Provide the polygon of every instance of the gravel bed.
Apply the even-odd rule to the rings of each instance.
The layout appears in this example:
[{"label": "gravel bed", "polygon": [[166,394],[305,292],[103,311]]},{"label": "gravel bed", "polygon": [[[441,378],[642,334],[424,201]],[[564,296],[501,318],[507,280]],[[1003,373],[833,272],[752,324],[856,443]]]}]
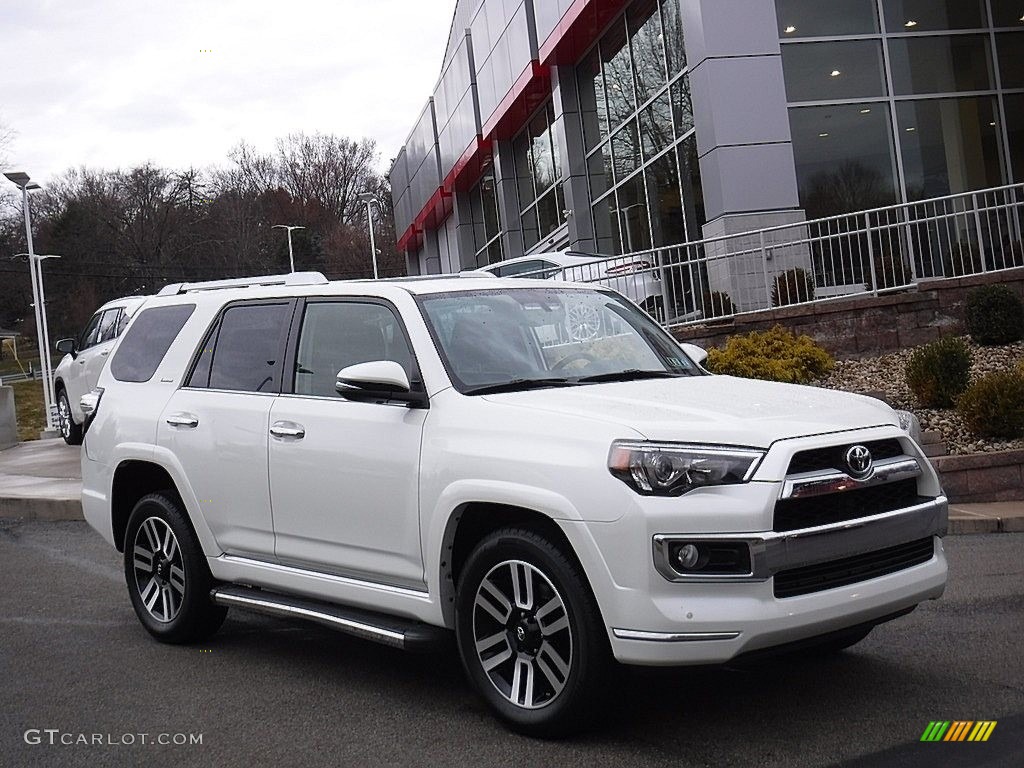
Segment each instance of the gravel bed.
[{"label": "gravel bed", "polygon": [[[954,409],[926,409],[919,406],[908,388],[905,377],[906,364],[913,350],[908,349],[871,358],[837,361],[830,375],[814,384],[827,388],[863,393],[881,393],[893,407],[912,411],[917,415],[924,430],[935,430],[941,434],[950,455],[1016,449],[1024,449],[1024,439],[1006,441],[982,439],[972,435]],[[1024,359],[1024,342],[994,347],[981,347],[964,338],[970,349],[972,358],[971,375],[972,381],[988,373],[1015,369]]]}]

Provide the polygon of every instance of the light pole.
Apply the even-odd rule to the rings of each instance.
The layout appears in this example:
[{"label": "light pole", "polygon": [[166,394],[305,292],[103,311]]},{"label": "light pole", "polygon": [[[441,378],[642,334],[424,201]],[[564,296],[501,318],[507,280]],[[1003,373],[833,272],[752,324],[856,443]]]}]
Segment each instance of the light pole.
[{"label": "light pole", "polygon": [[37,332],[37,340],[44,379],[44,398],[47,432],[55,431],[53,410],[54,406],[52,371],[49,349],[48,330],[42,292],[41,269],[34,251],[28,192],[40,186],[32,182],[28,174],[23,172],[8,172],[3,175],[22,190],[24,214],[30,271],[33,293],[35,317]]},{"label": "light pole", "polygon": [[282,228],[287,230],[290,266],[290,270],[293,274],[295,270],[292,241],[292,231],[304,229],[306,228],[301,226],[279,225],[273,225],[272,228]]},{"label": "light pole", "polygon": [[367,192],[359,195],[357,199],[361,202],[365,203],[367,210],[368,221],[370,242],[374,279],[378,279],[377,253],[375,245],[375,236],[371,206],[376,204],[380,210],[380,204],[376,197],[373,193]]}]

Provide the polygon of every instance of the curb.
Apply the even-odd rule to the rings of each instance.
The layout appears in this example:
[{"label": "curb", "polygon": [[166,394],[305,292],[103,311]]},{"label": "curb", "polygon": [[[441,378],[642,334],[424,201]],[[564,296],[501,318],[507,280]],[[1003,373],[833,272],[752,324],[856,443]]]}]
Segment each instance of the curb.
[{"label": "curb", "polygon": [[75,499],[25,498],[21,497],[7,498],[0,497],[0,519],[15,519],[25,521],[84,521],[81,500]]}]

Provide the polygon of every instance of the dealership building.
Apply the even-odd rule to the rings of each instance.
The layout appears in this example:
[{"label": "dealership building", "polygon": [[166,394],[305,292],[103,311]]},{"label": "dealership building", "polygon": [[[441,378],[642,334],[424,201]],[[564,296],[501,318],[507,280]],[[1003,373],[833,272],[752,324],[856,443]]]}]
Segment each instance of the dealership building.
[{"label": "dealership building", "polygon": [[843,213],[1024,181],[1024,0],[487,0],[458,0],[437,87],[424,104],[390,170],[396,229],[411,275],[455,272],[522,255],[568,248],[613,256]]}]

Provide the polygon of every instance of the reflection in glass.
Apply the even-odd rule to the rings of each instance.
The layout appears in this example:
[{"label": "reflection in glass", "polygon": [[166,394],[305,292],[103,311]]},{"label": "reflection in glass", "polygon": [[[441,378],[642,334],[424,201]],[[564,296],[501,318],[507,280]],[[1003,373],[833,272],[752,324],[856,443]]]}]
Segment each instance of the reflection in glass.
[{"label": "reflection in glass", "polygon": [[1011,165],[1014,183],[1024,183],[1024,94],[1004,95],[1004,107],[1006,118],[1006,127],[1009,140]]},{"label": "reflection in glass", "polygon": [[533,185],[532,162],[530,155],[530,147],[531,141],[528,132],[524,131],[513,140],[513,157],[516,176],[518,195],[521,207],[525,207],[536,197]]},{"label": "reflection in glass", "polygon": [[[494,260],[499,260],[501,251],[500,235],[500,221],[493,168],[488,168],[480,181],[470,192],[470,201],[473,219],[474,246],[477,266],[484,266]],[[498,259],[493,258],[495,252],[499,254]]]},{"label": "reflection in glass", "polygon": [[667,57],[669,78],[676,75],[686,67],[686,61],[683,31],[679,8],[679,0],[662,0],[662,12],[665,48]]},{"label": "reflection in glass", "polygon": [[1024,28],[1024,8],[1019,0],[990,0],[994,27]]},{"label": "reflection in glass", "polygon": [[706,217],[700,172],[696,138],[695,134],[690,134],[678,147],[678,153],[686,218],[687,240],[697,240],[702,237],[701,228],[707,221]]},{"label": "reflection in glass", "polygon": [[627,12],[627,22],[630,32],[638,104],[644,104],[667,83],[660,17],[656,0],[636,0]]},{"label": "reflection in glass", "polygon": [[874,0],[776,0],[776,7],[780,38],[784,40],[793,38],[844,35],[870,34],[879,32]]},{"label": "reflection in glass", "polygon": [[600,46],[605,83],[610,126],[614,128],[621,124],[635,109],[632,68],[630,62],[630,50],[627,42],[624,18],[620,18],[609,30],[601,40]]},{"label": "reflection in glass", "polygon": [[561,209],[559,203],[560,193],[560,189],[556,189],[542,197],[538,202],[537,208],[539,227],[539,238],[545,237],[556,229],[561,223],[562,218]]},{"label": "reflection in glass", "polygon": [[673,127],[672,110],[669,93],[667,91],[662,94],[646,108],[642,109],[639,116],[641,141],[645,160],[652,158],[668,147],[673,143]]},{"label": "reflection in glass", "polygon": [[522,232],[524,241],[524,247],[527,251],[537,244],[540,238],[537,215],[537,206],[532,206],[521,217]]},{"label": "reflection in glass", "polygon": [[[552,145],[549,127],[550,118],[549,107],[541,112],[530,122],[529,131],[531,142],[531,155],[534,183],[537,195],[541,194],[553,184],[556,175],[552,151]],[[531,197],[521,201],[525,205]]]},{"label": "reflection in glass", "polygon": [[782,57],[787,95],[789,102],[867,98],[885,95],[882,63],[881,42],[872,40],[857,41],[836,41],[824,43],[803,43],[782,46]]},{"label": "reflection in glass", "polygon": [[918,32],[938,30],[975,29],[987,27],[984,0],[883,0],[883,5],[886,28],[888,32]]},{"label": "reflection in glass", "polygon": [[890,61],[895,94],[901,95],[981,90],[987,90],[993,88],[992,68],[987,35],[957,35],[945,37],[894,38],[889,41]]},{"label": "reflection in glass", "polygon": [[623,236],[623,252],[630,253],[649,249],[651,245],[650,236],[650,226],[648,216],[648,205],[645,193],[643,174],[638,174],[620,186],[617,191],[618,203],[618,214],[620,219]]},{"label": "reflection in glass", "polygon": [[898,102],[896,106],[897,120],[908,200],[916,200],[1002,185],[1003,177],[998,127],[996,123],[996,102],[992,97]]},{"label": "reflection in glass", "polygon": [[848,105],[790,108],[790,121],[801,205],[812,219],[889,205],[896,202],[895,164],[888,104],[882,103],[861,103]]},{"label": "reflection in glass", "polygon": [[675,130],[676,137],[682,137],[694,128],[694,121],[689,79],[688,74],[671,85],[671,92]]},{"label": "reflection in glass", "polygon": [[599,54],[595,48],[577,68],[577,83],[586,149],[591,149],[609,135],[604,87]]},{"label": "reflection in glass", "polygon": [[[998,52],[1002,88],[1024,88],[1024,32],[1017,33],[1001,33],[996,36],[996,45]],[[1022,15],[1024,15],[1024,2],[1022,2]]]},{"label": "reflection in glass", "polygon": [[615,204],[615,196],[614,192],[593,205],[593,214],[596,249],[599,254],[617,254],[622,253],[619,225],[617,218]]},{"label": "reflection in glass", "polygon": [[651,227],[654,247],[681,243],[686,240],[678,171],[675,153],[670,152],[658,159],[645,170],[648,187],[648,196],[651,202]]},{"label": "reflection in glass", "polygon": [[612,147],[614,160],[615,176],[616,180],[620,181],[640,167],[641,160],[636,120],[631,120],[612,137]]}]

